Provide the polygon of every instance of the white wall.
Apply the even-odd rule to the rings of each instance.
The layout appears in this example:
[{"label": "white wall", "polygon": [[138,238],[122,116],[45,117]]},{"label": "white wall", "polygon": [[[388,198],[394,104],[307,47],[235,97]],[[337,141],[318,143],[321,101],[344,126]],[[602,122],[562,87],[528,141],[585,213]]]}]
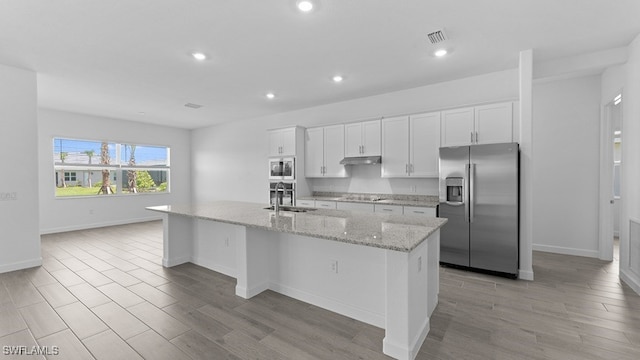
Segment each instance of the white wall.
[{"label": "white wall", "polygon": [[[40,233],[49,233],[151,220],[160,218],[159,214],[143,209],[148,206],[178,203],[188,203],[190,199],[190,131],[182,129],[150,125],[141,123],[45,109],[40,109],[37,130],[39,147],[38,158],[40,178],[39,184],[40,196]],[[148,194],[104,196],[77,198],[55,198],[52,138],[65,137],[76,139],[120,141],[151,145],[169,146],[171,149],[170,194]]]},{"label": "white wall", "polygon": [[[518,70],[513,69],[401,91],[336,103],[238,122],[194,130],[192,136],[193,184],[194,202],[203,202],[222,199],[261,202],[267,202],[267,129],[296,125],[310,127],[397,115],[424,112],[474,104],[518,99]],[[437,195],[437,182],[432,179],[407,180],[375,179],[368,184],[369,173],[376,170],[372,169],[356,169],[350,180],[313,180],[310,185],[317,190],[327,190],[332,184],[335,191],[374,192],[367,189],[375,189],[375,192],[388,193],[394,191],[406,193],[403,189],[415,184],[418,193]]]},{"label": "white wall", "polygon": [[640,222],[640,169],[640,34],[629,46],[628,61],[625,67],[625,78],[623,94],[622,152],[623,150],[622,185],[621,194],[623,199],[621,215],[622,221],[620,241],[620,274],[622,279],[640,293],[640,238],[632,238],[629,231],[630,221]]},{"label": "white wall", "polygon": [[533,191],[535,198],[533,206],[533,221],[535,228],[533,242],[533,249],[574,255],[598,257],[599,163],[600,95],[601,88],[600,75],[534,84],[533,92],[533,112],[534,116],[533,137],[535,145],[535,161],[533,165]]},{"label": "white wall", "polygon": [[35,73],[28,71],[0,65],[0,151],[3,155],[3,169],[0,178],[0,242],[0,273],[39,265],[41,264],[38,210],[38,169],[36,161],[38,144],[37,133],[37,82]]}]

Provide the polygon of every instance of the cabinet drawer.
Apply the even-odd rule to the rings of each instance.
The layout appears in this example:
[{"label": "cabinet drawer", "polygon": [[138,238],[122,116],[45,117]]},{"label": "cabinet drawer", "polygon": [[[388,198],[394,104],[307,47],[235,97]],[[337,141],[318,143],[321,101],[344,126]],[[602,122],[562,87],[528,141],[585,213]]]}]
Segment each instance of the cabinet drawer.
[{"label": "cabinet drawer", "polygon": [[315,207],[325,209],[336,209],[336,202],[334,201],[315,201]]},{"label": "cabinet drawer", "polygon": [[373,213],[374,211],[374,204],[359,203],[341,202],[337,202],[337,209],[340,210],[348,210],[366,212]]},{"label": "cabinet drawer", "polygon": [[403,214],[403,206],[399,205],[389,205],[375,204],[375,212],[378,213],[395,214],[399,214],[399,215]]},{"label": "cabinet drawer", "polygon": [[404,209],[404,215],[414,215],[419,216],[436,217],[436,208],[428,207],[423,207],[405,206]]},{"label": "cabinet drawer", "polygon": [[296,206],[301,207],[307,207],[312,208],[316,205],[315,204],[314,200],[297,200]]}]

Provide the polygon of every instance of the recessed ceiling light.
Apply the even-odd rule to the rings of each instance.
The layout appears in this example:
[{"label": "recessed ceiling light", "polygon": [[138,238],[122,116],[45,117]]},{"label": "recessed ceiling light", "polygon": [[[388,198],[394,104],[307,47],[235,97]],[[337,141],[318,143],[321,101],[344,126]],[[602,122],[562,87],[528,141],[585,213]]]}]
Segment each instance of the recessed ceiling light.
[{"label": "recessed ceiling light", "polygon": [[313,9],[314,5],[313,2],[312,2],[308,0],[301,0],[297,2],[297,6],[300,11],[305,12],[309,12]]},{"label": "recessed ceiling light", "polygon": [[267,93],[266,96],[265,94],[266,98],[270,99],[274,99],[275,98],[275,94],[270,92],[271,93]]},{"label": "recessed ceiling light", "polygon": [[205,60],[208,57],[204,54],[205,53],[195,52],[191,54],[196,60],[201,61]]},{"label": "recessed ceiling light", "polygon": [[440,49],[436,51],[435,50],[434,55],[437,57],[442,57],[446,55],[447,54],[447,50],[443,49]]},{"label": "recessed ceiling light", "polygon": [[332,78],[335,83],[339,83],[343,81],[344,80],[343,76],[339,75],[336,75]]}]

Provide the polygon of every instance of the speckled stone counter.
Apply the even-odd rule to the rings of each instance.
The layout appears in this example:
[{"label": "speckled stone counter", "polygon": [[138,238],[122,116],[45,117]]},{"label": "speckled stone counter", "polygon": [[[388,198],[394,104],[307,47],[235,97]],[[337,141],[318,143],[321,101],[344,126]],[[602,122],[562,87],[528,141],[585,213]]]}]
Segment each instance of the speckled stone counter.
[{"label": "speckled stone counter", "polygon": [[327,201],[348,202],[359,203],[382,204],[407,206],[426,207],[437,207],[439,203],[438,196],[426,195],[414,195],[392,194],[375,194],[353,193],[316,192],[315,192],[310,196],[299,196],[298,200],[314,200]]},{"label": "speckled stone counter", "polygon": [[260,204],[241,202],[221,201],[206,204],[194,205],[170,205],[150,207],[146,209],[155,211],[259,228],[274,231],[283,232],[393,250],[407,252],[411,251],[430,235],[447,222],[445,218],[434,218],[410,217],[399,215],[369,214],[355,211],[327,210],[320,209],[299,213],[281,211],[277,217],[275,211],[265,209],[265,204]]},{"label": "speckled stone counter", "polygon": [[277,214],[262,204],[224,201],[198,205],[170,205],[149,207],[148,210],[163,213],[164,238],[163,247],[163,265],[168,267],[190,262],[227,275],[237,279],[235,295],[248,299],[266,290],[271,290],[384,329],[383,352],[397,359],[414,359],[430,329],[429,319],[438,302],[439,282],[440,227],[446,223],[447,219],[335,210],[318,210],[298,213],[283,211]]}]

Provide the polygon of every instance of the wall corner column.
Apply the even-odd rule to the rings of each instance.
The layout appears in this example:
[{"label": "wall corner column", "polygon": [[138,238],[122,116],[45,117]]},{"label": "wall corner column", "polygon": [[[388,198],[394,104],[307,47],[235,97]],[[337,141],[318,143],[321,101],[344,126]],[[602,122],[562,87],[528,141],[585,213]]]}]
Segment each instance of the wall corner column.
[{"label": "wall corner column", "polygon": [[533,228],[533,118],[532,109],[533,98],[532,94],[533,84],[533,50],[529,49],[520,52],[519,57],[519,67],[520,133],[519,135],[520,151],[520,241],[519,278],[526,280],[533,280],[534,276],[532,264]]}]

